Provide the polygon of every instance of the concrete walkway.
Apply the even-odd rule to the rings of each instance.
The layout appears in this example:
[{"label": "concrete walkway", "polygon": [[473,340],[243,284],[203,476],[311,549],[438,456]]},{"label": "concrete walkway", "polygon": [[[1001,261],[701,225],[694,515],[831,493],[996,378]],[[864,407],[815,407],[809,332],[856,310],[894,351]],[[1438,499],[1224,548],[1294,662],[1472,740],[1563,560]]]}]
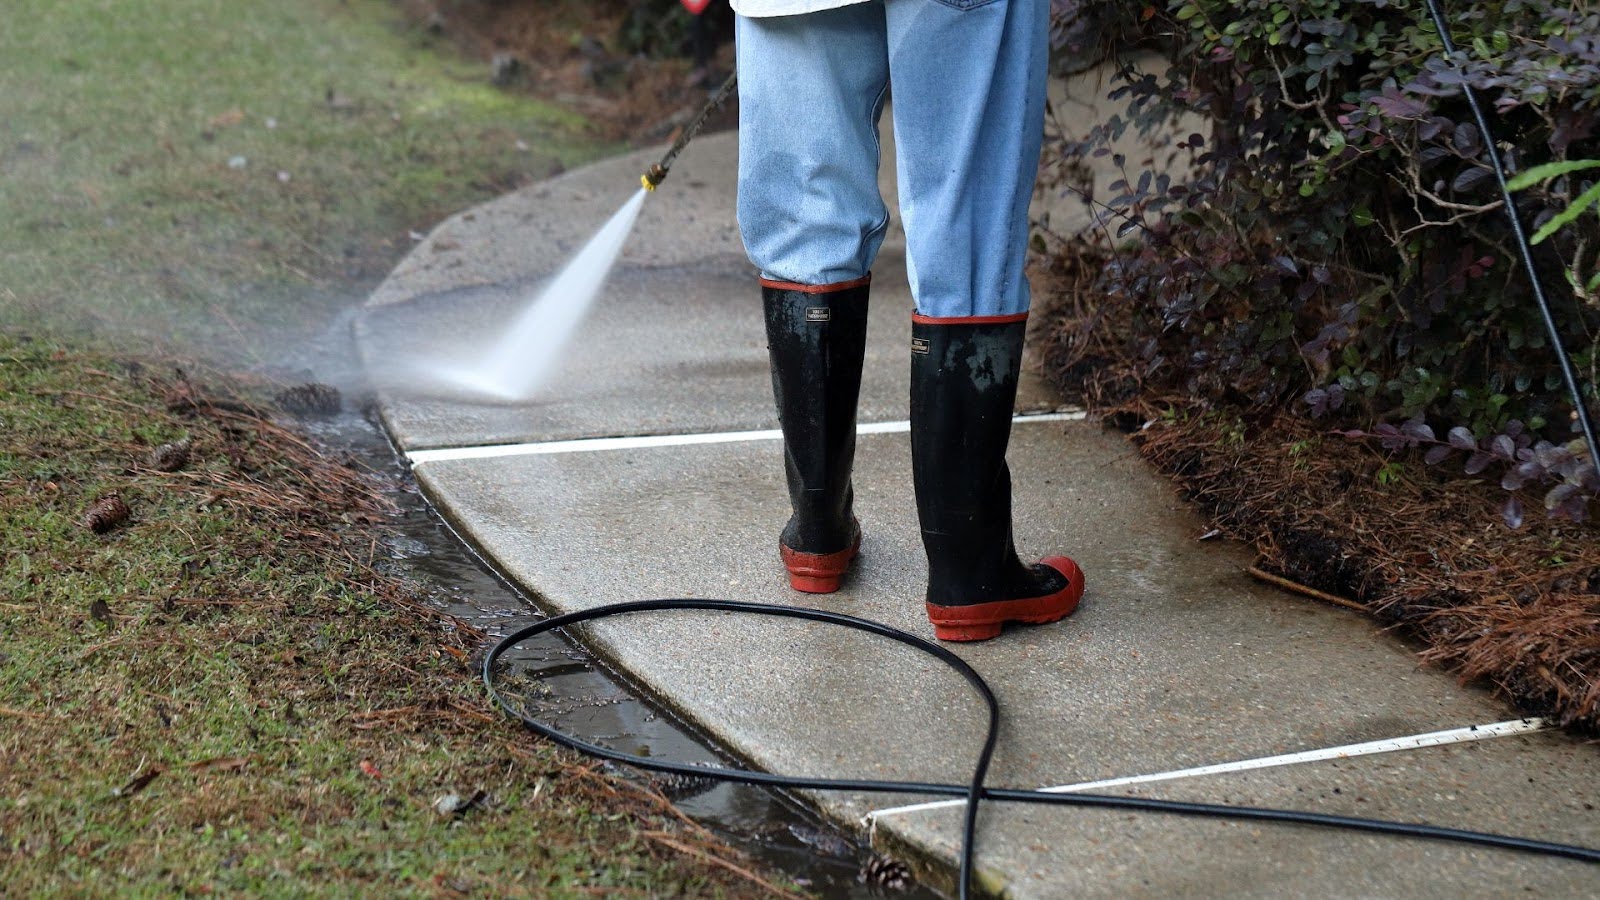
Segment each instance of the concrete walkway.
[{"label": "concrete walkway", "polygon": [[[823,606],[928,634],[920,603],[924,572],[911,488],[906,412],[910,299],[904,281],[903,237],[891,236],[876,272],[861,422],[891,424],[861,437],[855,485],[866,535],[858,568],[839,594],[816,598],[788,591],[775,541],[787,513],[779,442],[770,435],[725,435],[775,428],[755,277],[742,253],[733,219],[735,138],[701,137],[649,203],[605,294],[568,355],[563,376],[535,403],[505,407],[434,395],[416,383],[382,388],[381,414],[430,498],[490,560],[554,612],[649,597],[690,596]],[[1409,649],[1356,615],[1260,587],[1240,571],[1250,560],[1243,548],[1196,540],[1205,528],[1119,438],[1070,415],[1018,420],[1010,454],[1017,490],[1016,534],[1024,553],[1071,552],[1089,574],[1088,600],[1071,620],[958,649],[996,688],[1007,716],[990,783],[1034,788],[1154,774],[1510,720],[1503,704],[1418,665]],[[962,781],[976,751],[982,711],[961,682],[906,651],[829,627],[683,613],[598,625],[592,638],[600,650],[757,767],[793,774]],[[1593,866],[1458,846],[1291,827],[994,804],[981,817],[979,859],[988,886],[1012,896],[1592,896],[1600,886]],[[1384,817],[1600,846],[1600,753],[1555,731],[1535,731],[1518,736],[1106,788],[1107,792]],[[568,173],[447,220],[378,288],[357,328],[363,356],[377,368],[449,345],[486,346],[531,293],[629,196],[653,153],[639,153]],[[950,885],[961,812],[949,807],[878,815],[873,840]],[[829,815],[852,828],[871,812],[929,798],[825,794],[812,798]],[[1035,379],[1019,405],[1030,413],[1057,407]],[[661,441],[585,441],[640,435]]]}]

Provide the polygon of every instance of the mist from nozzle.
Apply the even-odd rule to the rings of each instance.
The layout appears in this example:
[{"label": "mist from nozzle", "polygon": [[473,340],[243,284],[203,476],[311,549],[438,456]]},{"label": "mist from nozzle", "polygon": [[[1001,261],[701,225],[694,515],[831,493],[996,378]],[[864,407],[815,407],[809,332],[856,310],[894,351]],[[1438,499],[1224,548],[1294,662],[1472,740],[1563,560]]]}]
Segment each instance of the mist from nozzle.
[{"label": "mist from nozzle", "polygon": [[634,226],[647,193],[642,187],[619,209],[547,286],[542,289],[493,347],[471,359],[435,360],[420,366],[418,374],[442,387],[503,402],[518,402],[530,399],[553,375],[562,353],[587,314]]}]

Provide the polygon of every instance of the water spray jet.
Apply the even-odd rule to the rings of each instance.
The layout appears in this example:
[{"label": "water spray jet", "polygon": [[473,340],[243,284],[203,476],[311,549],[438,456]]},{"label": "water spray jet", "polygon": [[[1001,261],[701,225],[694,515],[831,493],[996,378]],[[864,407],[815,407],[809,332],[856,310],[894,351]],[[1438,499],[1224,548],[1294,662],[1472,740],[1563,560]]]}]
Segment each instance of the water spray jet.
[{"label": "water spray jet", "polygon": [[515,403],[529,401],[554,373],[562,353],[593,304],[635,224],[645,199],[663,182],[679,154],[698,133],[711,114],[732,94],[737,82],[736,73],[728,77],[691,122],[682,128],[664,156],[639,177],[641,186],[597,232],[547,286],[543,288],[483,358],[429,360],[415,367],[426,384],[494,402]]}]

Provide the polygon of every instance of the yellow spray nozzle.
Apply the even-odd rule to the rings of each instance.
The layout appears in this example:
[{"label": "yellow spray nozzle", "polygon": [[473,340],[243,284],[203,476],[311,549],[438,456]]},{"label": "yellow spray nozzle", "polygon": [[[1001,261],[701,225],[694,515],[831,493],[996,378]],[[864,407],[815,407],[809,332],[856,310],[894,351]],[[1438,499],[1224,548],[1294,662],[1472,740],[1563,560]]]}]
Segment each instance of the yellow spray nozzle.
[{"label": "yellow spray nozzle", "polygon": [[652,192],[656,189],[665,178],[667,174],[667,170],[659,163],[651,166],[641,177],[641,183],[645,190]]},{"label": "yellow spray nozzle", "polygon": [[657,186],[656,183],[651,181],[649,174],[643,174],[640,179],[642,187],[648,192],[654,192]]}]

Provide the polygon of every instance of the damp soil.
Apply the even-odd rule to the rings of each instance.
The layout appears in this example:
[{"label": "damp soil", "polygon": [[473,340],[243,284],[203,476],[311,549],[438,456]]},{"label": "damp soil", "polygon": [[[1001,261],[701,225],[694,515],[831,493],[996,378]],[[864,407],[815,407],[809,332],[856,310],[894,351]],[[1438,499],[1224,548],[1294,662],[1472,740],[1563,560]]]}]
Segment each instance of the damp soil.
[{"label": "damp soil", "polygon": [[[482,64],[485,77],[504,90],[564,106],[583,117],[593,137],[642,145],[668,139],[697,112],[711,90],[733,70],[733,13],[726,4],[712,4],[701,17],[692,17],[673,2],[640,3],[636,0],[545,0],[523,3],[494,3],[481,0],[398,0],[401,11],[432,40]],[[709,131],[732,127],[737,121],[736,98],[717,111],[707,126]]]},{"label": "damp soil", "polygon": [[[378,567],[398,577],[425,582],[437,608],[483,631],[490,643],[542,615],[533,602],[497,573],[463,541],[425,499],[379,426],[361,413],[347,411],[336,416],[304,421],[303,429],[376,471],[398,473],[399,490],[390,498],[398,508],[381,543],[386,559]],[[531,714],[574,736],[634,755],[734,767],[743,763],[577,643],[555,634],[542,635],[506,654],[508,683],[518,686]],[[736,847],[825,897],[868,898],[887,896],[882,886],[867,883],[862,874],[875,856],[866,844],[830,825],[791,795],[755,786],[675,778],[623,770],[621,774],[657,786],[680,810]],[[919,884],[887,892],[898,898],[935,898],[941,895]]]}]

